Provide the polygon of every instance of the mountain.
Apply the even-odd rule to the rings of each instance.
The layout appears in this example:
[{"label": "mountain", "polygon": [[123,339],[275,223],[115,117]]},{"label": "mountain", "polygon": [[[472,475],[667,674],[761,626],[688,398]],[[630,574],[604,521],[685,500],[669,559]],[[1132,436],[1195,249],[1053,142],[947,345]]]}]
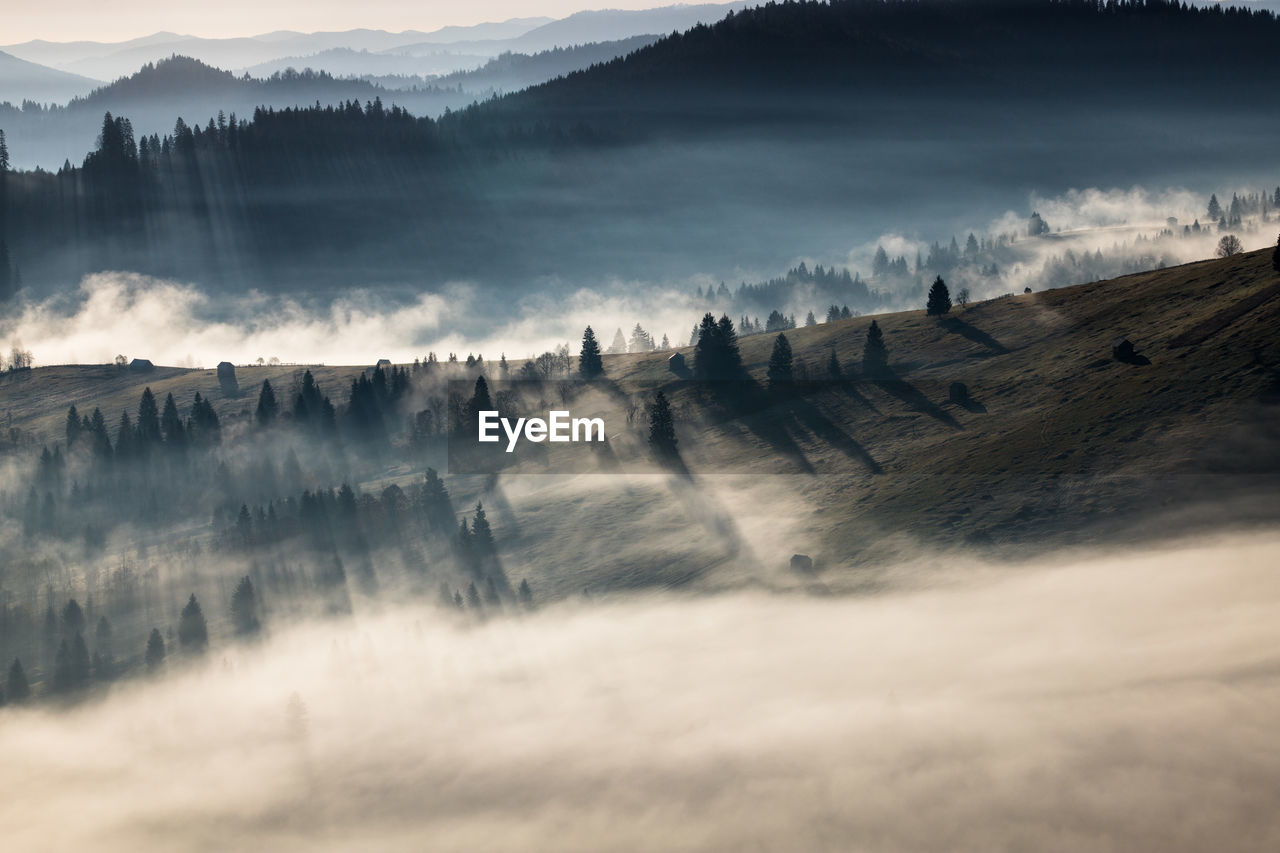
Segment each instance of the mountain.
[{"label": "mountain", "polygon": [[[12,224],[11,249],[30,287],[58,287],[98,269],[129,269],[230,288],[322,291],[351,284],[427,287],[453,279],[483,284],[496,301],[539,280],[586,288],[603,278],[682,281],[697,275],[788,269],[799,258],[831,258],[890,233],[941,234],[1027,208],[1028,200],[1091,187],[1183,187],[1198,192],[1276,185],[1274,141],[1280,133],[1280,116],[1264,108],[1280,68],[1280,22],[1270,15],[1156,4],[918,0],[910,3],[846,2],[763,5],[661,40],[618,59],[432,120],[387,110],[415,93],[396,93],[376,109],[277,111],[238,131],[235,144],[224,134],[207,134],[151,156],[156,167],[134,175],[136,161],[117,152],[85,172],[11,178],[29,213]],[[324,80],[279,95],[285,103],[313,104]],[[184,110],[190,124],[208,125],[210,110]],[[264,84],[244,96],[259,99],[273,89]],[[22,147],[10,140],[12,156],[21,163]]]},{"label": "mountain", "polygon": [[421,114],[435,115],[447,108],[459,108],[472,100],[472,96],[427,85],[408,91],[392,92],[362,80],[338,79],[323,73],[288,72],[261,79],[230,73],[188,57],[175,56],[144,66],[135,73],[70,100],[65,106],[22,110],[0,104],[0,128],[4,128],[15,167],[57,168],[64,160],[79,161],[95,141],[104,113],[128,116],[137,134],[170,133],[179,116],[189,123],[203,124],[219,113],[250,117],[257,107],[289,107],[319,103],[332,104],[353,100],[364,103],[380,98],[389,102],[394,101]]},{"label": "mountain", "polygon": [[20,59],[7,53],[0,52],[0,102],[19,104],[26,100],[42,103],[62,103],[74,97],[85,94],[101,84],[95,80],[50,68]]},{"label": "mountain", "polygon": [[452,45],[441,44],[436,52],[411,55],[396,53],[374,53],[343,48],[334,48],[309,55],[287,56],[250,66],[243,70],[254,77],[264,77],[290,69],[312,69],[340,77],[413,77],[422,82],[463,69],[477,69],[491,59],[488,53],[461,53],[454,50]]},{"label": "mountain", "polygon": [[[598,42],[617,41],[648,33],[665,34],[720,20],[731,11],[744,9],[748,4],[743,1],[721,4],[677,5],[644,10],[604,10],[579,12],[532,29],[520,36],[499,41],[480,41],[460,40],[453,43],[453,49],[488,53],[493,56],[503,52],[534,53],[551,49]],[[426,41],[388,49],[384,52],[406,55],[427,55],[439,48],[435,42]]]},{"label": "mountain", "polygon": [[627,55],[658,40],[659,36],[639,35],[622,40],[587,44],[564,48],[555,48],[530,55],[518,53],[502,54],[474,70],[456,72],[439,77],[431,82],[442,87],[459,86],[469,92],[512,91],[524,88]]},{"label": "mountain", "polygon": [[285,57],[309,55],[328,50],[381,51],[408,44],[433,44],[439,46],[466,39],[511,39],[548,22],[546,17],[531,17],[465,27],[446,27],[433,32],[406,31],[400,33],[363,29],[335,32],[304,33],[281,31],[250,37],[213,39],[165,32],[117,43],[80,42],[58,43],[36,40],[3,48],[16,56],[68,71],[108,80],[130,74],[142,66],[176,54],[191,57],[218,67],[238,70]]}]

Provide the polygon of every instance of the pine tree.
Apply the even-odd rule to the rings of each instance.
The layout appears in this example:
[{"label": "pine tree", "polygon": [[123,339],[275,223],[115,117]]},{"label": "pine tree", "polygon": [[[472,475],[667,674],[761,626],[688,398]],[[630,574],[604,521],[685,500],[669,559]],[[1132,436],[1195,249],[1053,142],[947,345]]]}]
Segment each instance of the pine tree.
[{"label": "pine tree", "polygon": [[162,636],[158,628],[153,628],[146,645],[145,660],[147,671],[153,673],[158,672],[163,666],[165,658],[165,644]]},{"label": "pine tree", "polygon": [[1212,194],[1207,207],[1208,218],[1212,221],[1219,221],[1223,216],[1223,210],[1215,194]]},{"label": "pine tree", "polygon": [[532,591],[527,579],[522,579],[518,588],[518,598],[521,605],[526,609],[533,609],[533,602]]},{"label": "pine tree", "polygon": [[235,632],[242,636],[249,636],[257,633],[261,626],[257,613],[258,609],[255,591],[250,578],[246,575],[240,579],[232,595],[230,607],[231,617]]},{"label": "pine tree", "polygon": [[69,635],[83,631],[85,624],[85,619],[83,611],[75,599],[70,599],[64,607],[62,613],[62,622],[65,633]]},{"label": "pine tree", "polygon": [[474,582],[468,584],[466,595],[466,600],[469,607],[474,610],[479,611],[483,608],[479,592]]},{"label": "pine tree", "polygon": [[8,673],[5,687],[8,701],[14,704],[19,704],[27,700],[30,696],[30,687],[20,660],[15,657]]},{"label": "pine tree", "polygon": [[114,677],[114,656],[112,630],[109,622],[105,616],[101,616],[95,630],[95,647],[93,657],[93,667],[96,677],[102,680],[109,680]]},{"label": "pine tree", "polygon": [[578,365],[579,375],[585,380],[592,380],[604,375],[604,368],[599,345],[592,328],[589,326],[584,330]]},{"label": "pine tree", "polygon": [[470,402],[470,407],[473,414],[483,411],[491,411],[494,409],[486,379],[482,374],[476,380],[474,387],[474,392]]},{"label": "pine tree", "polygon": [[185,433],[183,423],[178,411],[176,403],[172,393],[169,393],[166,398],[161,415],[161,428],[163,437],[166,443],[175,448],[179,447],[185,443]]},{"label": "pine tree", "polygon": [[784,333],[779,333],[775,340],[767,372],[768,381],[770,389],[776,389],[787,383],[791,382],[793,377],[793,356],[792,349]]},{"label": "pine tree", "polygon": [[808,327],[815,326],[817,322],[814,312],[810,310],[807,315],[805,321],[805,326]]},{"label": "pine tree", "polygon": [[926,313],[930,316],[940,316],[946,314],[951,310],[952,304],[948,288],[942,278],[938,276],[929,290],[926,307]]},{"label": "pine tree", "polygon": [[66,445],[69,451],[74,446],[82,430],[82,425],[75,405],[71,405],[67,412],[65,429]]},{"label": "pine tree", "polygon": [[470,543],[475,554],[482,559],[492,558],[495,552],[495,541],[488,521],[481,502],[477,502],[471,529]]},{"label": "pine tree", "polygon": [[1273,252],[1272,261],[1273,268],[1276,272],[1280,272],[1280,236],[1278,236],[1276,248]]},{"label": "pine tree", "polygon": [[269,427],[275,422],[278,412],[278,404],[269,380],[264,380],[261,389],[255,415],[257,424],[261,427]]},{"label": "pine tree", "polygon": [[162,438],[159,415],[159,409],[151,390],[148,386],[144,391],[140,402],[135,433],[140,446],[144,448],[161,442]]},{"label": "pine tree", "polygon": [[606,352],[609,354],[625,354],[627,351],[627,343],[622,331],[619,327],[616,332],[612,343]]},{"label": "pine tree", "polygon": [[881,330],[877,322],[873,320],[867,332],[863,353],[862,366],[864,375],[874,378],[885,376],[888,369],[888,354]]},{"label": "pine tree", "polygon": [[206,622],[194,592],[190,597],[188,602],[181,612],[178,627],[178,638],[183,651],[195,654],[201,654],[207,649],[208,641],[208,634]]},{"label": "pine tree", "polygon": [[828,376],[832,379],[839,379],[842,374],[842,369],[837,356],[834,346],[831,350],[827,366],[827,370]]},{"label": "pine tree", "polygon": [[649,444],[656,456],[663,461],[676,457],[678,441],[674,426],[674,418],[668,400],[662,391],[658,390],[650,408],[649,425]]}]

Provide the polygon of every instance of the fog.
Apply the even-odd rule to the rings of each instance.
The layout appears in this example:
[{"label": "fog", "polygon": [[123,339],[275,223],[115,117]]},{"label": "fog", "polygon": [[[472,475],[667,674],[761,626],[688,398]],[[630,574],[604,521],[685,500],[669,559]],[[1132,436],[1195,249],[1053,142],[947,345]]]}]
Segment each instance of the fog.
[{"label": "fog", "polygon": [[[784,271],[757,264],[717,269],[682,278],[549,279],[521,294],[497,294],[481,283],[466,280],[444,281],[407,297],[402,289],[354,286],[333,299],[254,291],[244,294],[210,292],[196,284],[123,272],[104,272],[84,277],[75,293],[25,300],[0,325],[2,341],[20,341],[34,352],[37,364],[106,363],[119,354],[175,366],[208,367],[226,359],[241,364],[274,357],[288,363],[362,364],[384,357],[406,364],[429,350],[519,359],[580,338],[584,326],[592,325],[607,346],[616,328],[627,334],[639,322],[659,341],[665,333],[675,347],[687,344],[690,329],[705,310],[758,314],[759,308],[694,299],[695,291],[726,281],[729,286],[766,280]],[[1090,279],[1089,275],[1054,268],[1069,251],[1077,257],[1100,251],[1106,257],[1097,274],[1112,275],[1212,257],[1221,234],[1215,228],[1184,236],[1181,227],[1203,219],[1207,196],[1184,189],[1085,189],[1054,196],[1030,194],[1022,211],[1009,210],[989,218],[972,216],[954,231],[869,230],[855,245],[791,257],[790,264],[821,264],[855,270],[884,296],[879,311],[921,308],[924,273],[880,282],[871,276],[873,254],[881,246],[893,257],[928,256],[931,242],[946,245],[954,236],[962,246],[969,232],[985,239],[1014,235],[1001,256],[1014,259],[995,276],[982,275],[976,263],[945,275],[953,293],[967,287],[975,300]],[[811,309],[821,318],[828,302],[826,295],[798,285],[777,309],[801,318]],[[1236,231],[1247,251],[1273,244],[1276,226],[1252,220]],[[1026,238],[1027,216],[1039,212],[1054,232],[1036,239]],[[1233,193],[1251,191],[1245,185],[1216,193],[1225,206]],[[1170,216],[1179,221],[1173,233],[1162,236]]]},{"label": "fog", "polygon": [[0,817],[12,849],[380,849],[679,849],[1177,851],[1274,849],[1280,839],[1272,798],[1280,779],[1274,720],[1280,706],[1278,537],[1269,535],[1021,566],[984,566],[928,557],[898,571],[893,592],[862,598],[814,598],[737,594],[714,597],[644,597],[555,606],[521,618],[463,623],[432,609],[394,609],[283,631],[260,648],[229,648],[204,670],[172,669],[163,679],[116,688],[108,698],[66,710],[10,710],[0,718]]}]

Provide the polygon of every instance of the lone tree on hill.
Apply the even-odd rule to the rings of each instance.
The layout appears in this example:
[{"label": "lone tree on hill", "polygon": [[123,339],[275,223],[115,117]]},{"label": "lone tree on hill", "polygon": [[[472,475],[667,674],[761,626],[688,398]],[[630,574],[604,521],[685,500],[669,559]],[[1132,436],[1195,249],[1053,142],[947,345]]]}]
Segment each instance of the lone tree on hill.
[{"label": "lone tree on hill", "polygon": [[1242,244],[1238,237],[1232,234],[1229,234],[1222,237],[1218,244],[1216,254],[1221,258],[1226,258],[1240,254],[1243,250]]},{"label": "lone tree on hill", "polygon": [[779,333],[775,340],[767,372],[769,387],[773,389],[791,381],[793,377],[793,351],[784,333]]},{"label": "lone tree on hill", "polygon": [[951,310],[952,304],[949,291],[943,279],[938,275],[929,290],[926,307],[927,316],[939,316],[947,314]]},{"label": "lone tree on hill", "polygon": [[864,346],[862,364],[864,374],[873,378],[885,376],[888,369],[888,353],[883,337],[883,333],[874,319],[868,329]]},{"label": "lone tree on hill", "polygon": [[585,380],[595,379],[604,375],[604,368],[601,356],[600,347],[592,328],[589,326],[584,330],[578,366],[579,375]]},{"label": "lone tree on hill", "polygon": [[1280,235],[1277,239],[1277,244],[1272,257],[1272,262],[1273,268],[1276,272],[1280,272]]},{"label": "lone tree on hill", "polygon": [[676,456],[678,441],[675,432],[673,415],[668,401],[664,393],[660,390],[656,393],[649,415],[649,443],[655,454],[660,460],[670,460]]}]

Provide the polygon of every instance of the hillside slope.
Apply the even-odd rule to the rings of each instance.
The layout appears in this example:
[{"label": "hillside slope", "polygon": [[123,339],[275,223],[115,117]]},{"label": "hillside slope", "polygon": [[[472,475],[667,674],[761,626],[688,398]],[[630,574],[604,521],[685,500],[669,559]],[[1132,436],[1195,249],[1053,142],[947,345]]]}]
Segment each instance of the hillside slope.
[{"label": "hillside slope", "polygon": [[[458,507],[479,497],[496,509],[509,560],[557,591],[657,583],[738,583],[745,554],[770,584],[792,582],[774,572],[792,552],[809,552],[827,571],[882,563],[920,546],[1026,552],[1114,539],[1132,544],[1173,534],[1280,521],[1275,495],[1280,476],[1280,276],[1271,270],[1270,252],[1258,252],[1069,288],[978,303],[938,321],[920,311],[879,315],[896,379],[881,382],[847,377],[859,359],[870,317],[789,331],[795,353],[817,374],[834,350],[847,372],[841,381],[811,383],[792,396],[767,396],[765,404],[739,412],[710,405],[667,369],[668,353],[606,357],[608,375],[622,396],[644,402],[662,387],[677,405],[682,456],[693,473],[691,481],[622,477],[450,477]],[[213,371],[166,369],[143,377],[108,367],[52,367],[0,377],[0,405],[15,427],[49,443],[60,437],[66,405],[102,406],[110,421],[134,405],[144,384],[186,402],[197,391],[213,399],[227,425],[248,420],[254,396],[222,400]],[[287,389],[300,367],[239,368],[241,388],[253,389],[265,378]],[[762,383],[774,335],[743,338],[743,361]],[[410,483],[417,469],[401,455],[362,487],[373,492],[389,482]],[[360,367],[314,367],[318,383],[337,400]],[[609,420],[611,442],[621,450],[644,442],[644,417],[631,424]],[[1139,356],[1127,364],[1112,358],[1111,341],[1122,334],[1135,343]],[[823,576],[832,587],[867,583],[865,574],[834,571]],[[965,382],[972,402],[948,403],[950,382]],[[654,524],[677,535],[652,543]],[[583,531],[610,529],[606,542]],[[715,567],[733,564],[735,573],[722,576]],[[566,566],[566,547],[579,556]]]}]

